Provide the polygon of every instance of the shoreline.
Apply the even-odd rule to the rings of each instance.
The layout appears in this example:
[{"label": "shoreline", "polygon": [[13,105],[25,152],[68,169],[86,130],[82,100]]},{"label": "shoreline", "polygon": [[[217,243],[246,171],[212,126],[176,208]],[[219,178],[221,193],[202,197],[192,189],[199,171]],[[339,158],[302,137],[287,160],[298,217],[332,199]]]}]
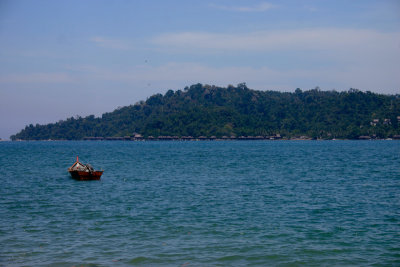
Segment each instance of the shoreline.
[{"label": "shoreline", "polygon": [[160,142],[164,141],[175,142],[192,142],[211,141],[215,141],[219,142],[224,141],[399,141],[400,139],[394,138],[385,138],[379,139],[381,138],[361,139],[343,139],[339,138],[329,139],[316,139],[308,138],[310,139],[294,138],[267,139],[257,139],[247,138],[239,139],[241,138],[231,139],[224,139],[220,138],[212,139],[201,139],[197,138],[189,139],[176,138],[166,139],[150,138],[152,139],[144,138],[139,140],[135,139],[135,140],[120,138],[103,138],[99,139],[73,139],[69,140],[65,139],[54,139],[32,140],[34,139],[28,140],[1,140],[1,142],[37,142],[68,141],[88,141],[92,142],[97,141],[115,141],[138,142]]}]

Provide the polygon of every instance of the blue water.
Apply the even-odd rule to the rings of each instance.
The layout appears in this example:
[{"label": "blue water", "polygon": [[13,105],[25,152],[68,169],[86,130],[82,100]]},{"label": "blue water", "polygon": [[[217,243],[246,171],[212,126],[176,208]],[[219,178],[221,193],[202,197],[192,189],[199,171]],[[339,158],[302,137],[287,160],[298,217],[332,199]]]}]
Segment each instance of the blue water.
[{"label": "blue water", "polygon": [[[400,141],[295,141],[155,142],[104,142],[0,142],[0,266],[232,266],[308,266],[379,265],[400,266]],[[70,178],[67,169],[75,160],[77,154],[80,160],[104,171],[101,181],[76,181]]]}]

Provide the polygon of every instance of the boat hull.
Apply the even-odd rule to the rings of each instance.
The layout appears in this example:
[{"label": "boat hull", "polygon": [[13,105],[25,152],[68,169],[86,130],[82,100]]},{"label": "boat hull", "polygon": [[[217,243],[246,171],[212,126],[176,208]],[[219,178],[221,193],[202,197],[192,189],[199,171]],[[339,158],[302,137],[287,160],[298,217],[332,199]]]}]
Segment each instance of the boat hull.
[{"label": "boat hull", "polygon": [[90,172],[73,170],[69,170],[69,172],[72,178],[76,180],[100,180],[101,174],[102,176],[103,171],[96,171]]}]

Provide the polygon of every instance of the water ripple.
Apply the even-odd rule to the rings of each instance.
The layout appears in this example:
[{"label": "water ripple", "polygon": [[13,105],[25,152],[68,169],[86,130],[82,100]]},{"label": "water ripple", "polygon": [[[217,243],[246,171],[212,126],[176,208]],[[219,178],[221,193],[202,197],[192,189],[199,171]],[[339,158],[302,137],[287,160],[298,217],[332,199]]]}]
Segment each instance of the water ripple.
[{"label": "water ripple", "polygon": [[[266,142],[0,142],[0,245],[0,265],[11,266],[115,266],[251,266],[284,265],[327,266],[336,265],[400,265],[400,141],[384,142],[341,141],[307,142],[296,141]],[[79,182],[70,178],[66,170],[73,162],[77,154],[83,161],[105,170],[101,181]]]}]

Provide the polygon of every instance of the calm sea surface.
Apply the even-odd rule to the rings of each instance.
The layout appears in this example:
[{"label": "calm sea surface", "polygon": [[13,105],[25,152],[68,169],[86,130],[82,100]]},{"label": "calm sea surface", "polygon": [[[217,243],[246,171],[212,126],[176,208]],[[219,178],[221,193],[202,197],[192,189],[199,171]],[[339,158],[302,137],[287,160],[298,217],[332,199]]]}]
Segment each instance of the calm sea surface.
[{"label": "calm sea surface", "polygon": [[[0,142],[0,266],[255,266],[310,266],[377,265],[400,266],[400,141],[289,141],[161,142]],[[78,154],[81,161],[105,170],[101,181],[80,182],[70,178],[67,170]]]}]

